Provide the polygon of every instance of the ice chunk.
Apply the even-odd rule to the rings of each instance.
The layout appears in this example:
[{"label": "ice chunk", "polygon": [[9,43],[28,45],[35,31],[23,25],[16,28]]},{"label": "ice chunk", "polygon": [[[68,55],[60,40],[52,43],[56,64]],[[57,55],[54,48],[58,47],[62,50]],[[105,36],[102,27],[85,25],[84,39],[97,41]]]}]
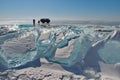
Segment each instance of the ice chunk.
[{"label": "ice chunk", "polygon": [[70,56],[72,51],[73,51],[73,46],[76,40],[77,39],[72,39],[74,40],[69,41],[68,46],[66,46],[62,48],[58,49],[60,48],[57,48],[55,56],[55,58],[66,58]]},{"label": "ice chunk", "polygon": [[39,40],[42,40],[40,41],[44,40],[48,40],[50,35],[50,32],[46,32],[48,33],[41,33]]},{"label": "ice chunk", "polygon": [[[11,68],[15,67],[13,68],[26,64],[28,62],[33,60],[35,55],[36,55],[36,47],[35,40],[35,36],[36,35],[32,34],[32,31],[30,32],[26,30],[19,30],[19,31],[12,33],[7,34],[0,36],[1,40],[2,44],[1,42],[0,49],[0,61],[1,59],[0,63],[3,65],[5,65],[3,66],[7,68]],[[0,68],[2,69],[1,65]],[[23,34],[25,35],[22,35]]]},{"label": "ice chunk", "polygon": [[[71,49],[73,45],[73,47],[72,51],[70,51],[68,55],[70,54],[71,55],[66,58],[47,58],[49,61],[58,63],[64,66],[71,66],[80,61],[82,61],[82,60],[87,52],[91,47],[91,42],[90,42],[88,37],[84,35],[80,35],[82,36],[80,37],[72,44]],[[65,54],[67,53],[60,53],[64,55]],[[69,46],[67,47],[70,47],[70,43]],[[61,49],[62,50],[65,48]]]},{"label": "ice chunk", "polygon": [[11,33],[4,35],[0,36],[0,44],[3,44],[5,41],[18,36],[18,33],[16,32],[12,33]]},{"label": "ice chunk", "polygon": [[101,48],[98,52],[100,56],[106,63],[110,63],[114,64],[120,62],[120,42],[115,40],[109,40],[103,45],[105,46]]},{"label": "ice chunk", "polygon": [[35,50],[36,47],[35,44],[34,40],[35,42],[34,38],[35,39],[33,35],[31,35],[27,37],[19,40],[17,40],[11,41],[13,40],[6,42],[3,44],[1,49],[10,54],[15,53],[25,53],[29,51]]}]

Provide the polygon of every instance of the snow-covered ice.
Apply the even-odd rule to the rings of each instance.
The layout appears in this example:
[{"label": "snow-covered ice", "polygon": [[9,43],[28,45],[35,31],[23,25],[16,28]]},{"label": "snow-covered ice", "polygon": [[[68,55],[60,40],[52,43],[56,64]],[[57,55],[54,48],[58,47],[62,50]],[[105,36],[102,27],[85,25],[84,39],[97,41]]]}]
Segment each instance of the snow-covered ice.
[{"label": "snow-covered ice", "polygon": [[[34,27],[32,26],[28,27],[24,25],[20,26],[21,25],[3,26],[3,24],[0,28],[0,70],[5,72],[4,73],[0,73],[0,76],[4,74],[6,71],[7,79],[9,74],[7,74],[11,72],[15,75],[17,75],[17,78],[21,78],[25,77],[26,79],[27,80],[27,78],[41,78],[44,80],[54,80],[54,78],[62,80],[68,80],[72,79],[79,80],[95,79],[102,80],[107,80],[106,76],[113,80],[119,80],[120,70],[120,40],[120,31],[119,29],[114,27],[114,28],[109,26],[109,28],[107,27],[98,28],[94,26],[91,27],[79,25],[54,25],[54,27],[48,28]],[[21,70],[10,71],[8,71],[12,69],[19,69]],[[30,67],[38,67],[36,68],[28,68]],[[39,73],[39,76],[34,75]],[[56,71],[58,71],[57,75]],[[31,76],[28,74],[29,72]],[[4,70],[9,70],[7,71]],[[19,76],[24,76],[22,77]],[[111,77],[108,76],[113,76]]]}]

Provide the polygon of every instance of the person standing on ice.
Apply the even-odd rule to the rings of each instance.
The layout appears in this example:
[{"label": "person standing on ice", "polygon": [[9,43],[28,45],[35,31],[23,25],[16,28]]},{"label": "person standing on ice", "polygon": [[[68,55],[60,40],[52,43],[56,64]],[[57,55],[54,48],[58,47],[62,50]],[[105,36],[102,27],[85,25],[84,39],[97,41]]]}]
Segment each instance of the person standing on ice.
[{"label": "person standing on ice", "polygon": [[48,18],[42,18],[41,20],[40,18],[41,26],[42,26],[46,28],[48,28],[50,26],[49,22],[50,24],[50,19]]}]

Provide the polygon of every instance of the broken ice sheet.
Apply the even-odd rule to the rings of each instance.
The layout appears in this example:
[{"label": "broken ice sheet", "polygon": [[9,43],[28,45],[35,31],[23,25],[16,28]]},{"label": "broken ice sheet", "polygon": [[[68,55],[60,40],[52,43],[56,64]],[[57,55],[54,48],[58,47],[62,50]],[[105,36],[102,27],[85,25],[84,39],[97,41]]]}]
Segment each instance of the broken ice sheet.
[{"label": "broken ice sheet", "polygon": [[105,62],[105,63],[114,64],[120,62],[120,42],[115,40],[111,40],[107,41],[104,45],[105,46],[101,48],[98,52],[100,56]]}]

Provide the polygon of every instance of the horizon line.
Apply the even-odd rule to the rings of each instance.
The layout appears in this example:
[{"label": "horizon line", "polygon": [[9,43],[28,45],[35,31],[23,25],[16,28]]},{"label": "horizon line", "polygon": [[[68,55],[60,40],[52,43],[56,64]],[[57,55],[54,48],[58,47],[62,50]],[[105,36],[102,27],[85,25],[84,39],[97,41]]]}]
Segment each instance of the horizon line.
[{"label": "horizon line", "polygon": [[[50,20],[55,21],[87,21],[100,22],[120,22],[120,20],[108,20],[94,19],[54,19],[50,18],[52,19],[49,18]],[[25,21],[30,20],[32,21],[33,19],[38,20],[42,19],[44,17],[37,19],[39,18],[0,18],[0,21],[9,20],[27,20]],[[48,18],[47,16],[46,18]]]}]

